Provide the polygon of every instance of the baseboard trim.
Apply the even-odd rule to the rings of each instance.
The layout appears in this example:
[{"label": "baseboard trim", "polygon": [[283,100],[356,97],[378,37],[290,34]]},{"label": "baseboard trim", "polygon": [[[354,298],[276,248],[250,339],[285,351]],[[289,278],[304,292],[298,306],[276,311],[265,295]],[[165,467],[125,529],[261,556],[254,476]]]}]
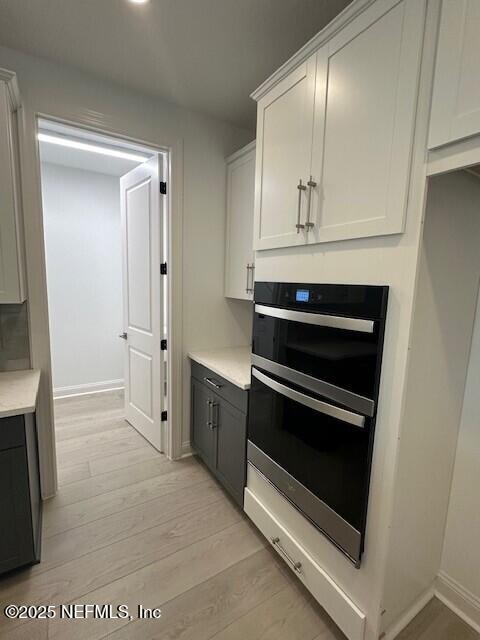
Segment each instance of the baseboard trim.
[{"label": "baseboard trim", "polygon": [[187,441],[182,443],[181,450],[181,458],[186,457],[193,455],[193,452],[191,446],[190,441]]},{"label": "baseboard trim", "polygon": [[474,629],[478,633],[480,633],[480,599],[466,589],[442,570],[437,577],[435,592],[436,597],[440,600],[466,623]]},{"label": "baseboard trim", "polygon": [[380,640],[394,640],[430,601],[435,595],[435,590],[433,586],[424,591],[421,595],[397,620],[394,624],[387,629],[384,633],[379,636]]},{"label": "baseboard trim", "polygon": [[69,397],[87,395],[91,394],[123,389],[124,387],[124,379],[118,379],[116,380],[112,380],[87,384],[59,387],[53,390],[53,395],[54,399],[65,398]]}]

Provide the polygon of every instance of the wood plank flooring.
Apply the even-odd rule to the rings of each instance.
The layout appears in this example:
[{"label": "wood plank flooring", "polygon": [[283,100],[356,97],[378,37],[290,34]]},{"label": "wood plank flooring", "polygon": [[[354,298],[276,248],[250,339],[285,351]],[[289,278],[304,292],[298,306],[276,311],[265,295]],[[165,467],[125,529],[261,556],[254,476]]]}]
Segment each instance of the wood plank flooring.
[{"label": "wood plank flooring", "polygon": [[[42,563],[5,577],[0,582],[0,611],[8,604],[127,604],[134,619],[39,620],[35,621],[9,620],[0,613],[0,637],[10,640],[87,639],[142,640],[345,640],[343,635],[199,462],[192,457],[173,463],[157,452],[123,419],[123,398],[119,391],[56,401],[55,411],[59,483],[58,496],[44,504]],[[402,640],[480,640],[480,638],[438,601],[434,599],[398,638]],[[159,620],[137,620],[137,605],[162,608]]]}]

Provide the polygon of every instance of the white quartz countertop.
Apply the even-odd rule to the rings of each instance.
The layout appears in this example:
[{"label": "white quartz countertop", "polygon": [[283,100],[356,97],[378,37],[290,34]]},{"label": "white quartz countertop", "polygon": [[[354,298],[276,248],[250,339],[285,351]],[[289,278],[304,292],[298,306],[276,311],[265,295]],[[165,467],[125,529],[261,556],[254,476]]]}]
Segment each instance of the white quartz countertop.
[{"label": "white quartz countertop", "polygon": [[189,357],[196,362],[208,368],[212,371],[243,390],[247,390],[250,388],[251,376],[251,346],[227,348],[220,349],[190,352]]},{"label": "white quartz countertop", "polygon": [[27,370],[0,372],[0,418],[22,414],[33,413],[35,410],[40,378],[40,370]]}]

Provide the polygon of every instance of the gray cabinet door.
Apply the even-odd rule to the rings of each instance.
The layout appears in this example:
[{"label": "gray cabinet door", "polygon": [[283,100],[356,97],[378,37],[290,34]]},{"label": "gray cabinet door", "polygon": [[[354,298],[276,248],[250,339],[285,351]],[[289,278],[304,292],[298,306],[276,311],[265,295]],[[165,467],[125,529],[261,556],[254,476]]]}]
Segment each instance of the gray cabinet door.
[{"label": "gray cabinet door", "polygon": [[214,431],[209,425],[211,418],[211,409],[208,403],[213,401],[213,394],[201,383],[192,377],[191,420],[192,440],[193,448],[199,453],[206,464],[214,469],[214,441],[215,435]]},{"label": "gray cabinet door", "polygon": [[29,493],[27,461],[25,447],[17,447],[0,451],[0,511],[2,524],[0,528],[0,573],[10,570],[33,561],[33,549],[32,526]]},{"label": "gray cabinet door", "polygon": [[245,484],[245,476],[246,468],[245,464],[246,452],[246,416],[227,402],[218,397],[214,401],[219,404],[216,413],[216,433],[215,470],[220,479],[239,504],[243,506],[243,492]]}]

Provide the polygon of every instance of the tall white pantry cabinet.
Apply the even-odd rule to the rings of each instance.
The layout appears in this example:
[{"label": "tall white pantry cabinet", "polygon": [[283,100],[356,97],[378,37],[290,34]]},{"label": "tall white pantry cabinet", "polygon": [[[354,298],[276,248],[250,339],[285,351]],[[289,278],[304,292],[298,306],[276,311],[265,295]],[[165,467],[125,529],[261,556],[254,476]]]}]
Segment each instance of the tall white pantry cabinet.
[{"label": "tall white pantry cabinet", "polygon": [[15,74],[4,70],[0,69],[0,304],[9,303],[23,303],[26,298],[26,292],[24,266],[24,243],[18,138],[17,110],[20,106],[20,99]]},{"label": "tall white pantry cabinet", "polygon": [[253,239],[256,281],[271,281],[387,284],[390,290],[370,492],[365,551],[359,570],[353,567],[280,493],[249,465],[244,510],[269,540],[279,540],[294,566],[302,565],[297,575],[350,640],[393,640],[438,590],[443,538],[468,355],[478,288],[478,261],[480,181],[464,171],[428,180],[431,175],[480,163],[480,0],[355,0],[251,95],[258,102]]}]

